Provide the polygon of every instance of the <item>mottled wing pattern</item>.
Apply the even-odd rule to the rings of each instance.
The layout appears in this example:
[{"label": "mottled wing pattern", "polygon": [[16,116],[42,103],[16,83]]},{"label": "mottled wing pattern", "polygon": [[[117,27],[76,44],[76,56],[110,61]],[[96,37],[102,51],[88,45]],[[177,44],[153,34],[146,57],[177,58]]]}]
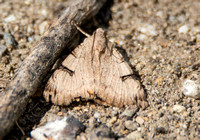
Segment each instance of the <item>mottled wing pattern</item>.
[{"label": "mottled wing pattern", "polygon": [[104,55],[101,58],[101,82],[100,89],[98,93],[98,97],[100,97],[105,103],[109,105],[120,106],[137,104],[139,106],[143,108],[147,107],[146,97],[143,89],[140,82],[134,78],[132,69],[128,63],[124,58],[120,51],[119,52],[117,48],[111,48],[111,45],[108,45]]},{"label": "mottled wing pattern", "polygon": [[84,40],[84,42],[75,49],[72,54],[71,54],[63,61],[62,66],[62,67],[56,70],[50,78],[48,82],[44,92],[44,96],[47,101],[51,100],[54,104],[61,105],[67,105],[71,103],[73,99],[81,97],[82,98],[88,99],[89,97],[88,91],[89,92],[94,89],[94,76],[92,68],[91,55],[92,47],[91,47],[93,44],[91,40],[95,37],[91,36]]}]

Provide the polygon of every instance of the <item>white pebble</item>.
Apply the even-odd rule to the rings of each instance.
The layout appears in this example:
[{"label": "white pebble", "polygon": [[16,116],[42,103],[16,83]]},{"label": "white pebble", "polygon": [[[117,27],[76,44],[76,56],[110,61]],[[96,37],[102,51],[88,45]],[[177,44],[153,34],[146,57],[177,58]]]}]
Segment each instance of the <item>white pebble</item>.
[{"label": "white pebble", "polygon": [[46,9],[42,9],[41,12],[42,15],[46,17],[47,17],[48,11]]},{"label": "white pebble", "polygon": [[32,0],[25,0],[25,2],[23,3],[28,4],[26,5],[32,4]]},{"label": "white pebble", "polygon": [[32,131],[31,132],[31,137],[32,137],[36,140],[51,140],[49,139],[56,140],[69,140],[73,139],[80,133],[85,129],[85,126],[77,119],[72,116],[70,117],[65,117],[62,119],[57,119],[57,120],[46,123],[44,126],[41,126]]},{"label": "white pebble", "polygon": [[174,105],[173,107],[173,111],[179,113],[180,113],[186,110],[187,109],[183,106],[179,105]]},{"label": "white pebble", "polygon": [[139,31],[147,35],[152,36],[156,36],[157,34],[157,33],[153,25],[147,24],[142,24],[144,25],[140,25],[142,26],[138,28]]},{"label": "white pebble", "polygon": [[42,35],[47,29],[49,25],[47,21],[42,22],[39,26],[40,34]]},{"label": "white pebble", "polygon": [[196,82],[192,80],[187,79],[187,80],[184,81],[182,89],[184,95],[189,97],[196,98],[194,99],[200,98],[200,93],[199,84]]},{"label": "white pebble", "polygon": [[144,124],[144,121],[142,117],[138,116],[137,118],[136,116],[136,122],[140,124],[140,125]]},{"label": "white pebble", "polygon": [[121,46],[125,43],[122,41],[120,41],[119,44]]},{"label": "white pebble", "polygon": [[143,34],[141,34],[137,36],[137,39],[141,41],[145,41],[147,38],[147,36]]},{"label": "white pebble", "polygon": [[161,19],[163,16],[163,12],[162,11],[158,11],[156,14],[156,16],[160,17]]},{"label": "white pebble", "polygon": [[187,25],[185,25],[181,26],[178,30],[179,34],[186,34],[189,30],[189,29]]},{"label": "white pebble", "polygon": [[57,120],[50,122],[49,122],[45,125],[38,128],[32,131],[31,130],[31,135],[34,139],[39,140],[46,140],[46,136],[48,136],[57,140],[61,137],[62,134],[60,133],[63,132],[63,131],[68,124],[66,120],[68,118],[62,118],[64,119]]},{"label": "white pebble", "polygon": [[14,15],[10,15],[3,20],[6,22],[12,22],[16,20],[16,17]]},{"label": "white pebble", "polygon": [[100,118],[101,114],[100,116],[100,113],[96,112],[94,115],[94,118]]}]

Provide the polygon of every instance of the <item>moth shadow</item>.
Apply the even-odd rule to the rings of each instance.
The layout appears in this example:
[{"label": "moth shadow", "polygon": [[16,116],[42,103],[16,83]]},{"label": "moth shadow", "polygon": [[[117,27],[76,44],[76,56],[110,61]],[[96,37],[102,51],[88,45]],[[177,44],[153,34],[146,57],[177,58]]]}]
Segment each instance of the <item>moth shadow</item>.
[{"label": "moth shadow", "polygon": [[86,100],[79,98],[81,100],[77,101],[72,101],[69,105],[65,105],[59,106],[61,107],[59,108],[72,110],[76,107],[81,107],[79,106],[85,107],[94,105],[95,106],[100,106],[106,108],[110,107],[107,105],[103,105],[98,103],[91,99],[86,101]]}]

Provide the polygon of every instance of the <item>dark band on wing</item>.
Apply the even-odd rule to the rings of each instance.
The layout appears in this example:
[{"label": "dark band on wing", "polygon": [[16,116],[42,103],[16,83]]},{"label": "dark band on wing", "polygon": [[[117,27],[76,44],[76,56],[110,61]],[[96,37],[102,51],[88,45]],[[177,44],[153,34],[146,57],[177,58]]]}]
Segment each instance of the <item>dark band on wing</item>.
[{"label": "dark band on wing", "polygon": [[60,68],[62,70],[68,72],[70,76],[73,76],[74,72],[74,71],[71,70],[63,65],[61,65]]},{"label": "dark band on wing", "polygon": [[120,77],[122,80],[123,81],[127,80],[129,78],[133,78],[134,75],[132,74],[127,74],[129,75],[120,76]]}]

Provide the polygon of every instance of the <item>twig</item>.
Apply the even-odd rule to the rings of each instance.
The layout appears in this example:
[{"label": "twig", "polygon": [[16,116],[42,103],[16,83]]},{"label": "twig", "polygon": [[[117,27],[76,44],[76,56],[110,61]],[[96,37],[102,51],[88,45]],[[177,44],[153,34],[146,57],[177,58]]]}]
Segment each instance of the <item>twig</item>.
[{"label": "twig", "polygon": [[24,137],[25,135],[25,133],[16,120],[16,124],[18,128],[19,128],[23,135]]}]

